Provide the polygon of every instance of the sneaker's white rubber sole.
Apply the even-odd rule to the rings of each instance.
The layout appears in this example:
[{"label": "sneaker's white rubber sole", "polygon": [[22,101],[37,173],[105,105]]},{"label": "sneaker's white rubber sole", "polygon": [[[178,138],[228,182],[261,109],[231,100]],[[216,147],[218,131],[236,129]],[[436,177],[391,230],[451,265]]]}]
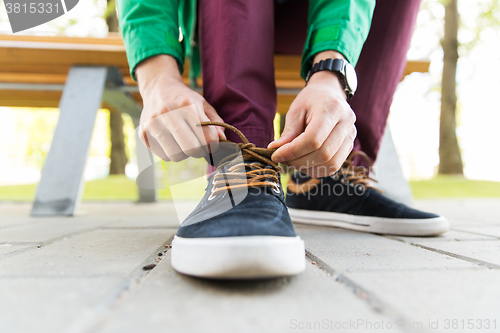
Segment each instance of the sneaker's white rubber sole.
[{"label": "sneaker's white rubber sole", "polygon": [[434,236],[439,235],[449,230],[449,223],[447,219],[443,217],[439,217],[426,219],[400,219],[352,215],[340,213],[306,210],[289,208],[289,213],[293,222],[297,223],[336,227],[367,232],[381,234],[385,234],[405,236]]},{"label": "sneaker's white rubber sole", "polygon": [[248,279],[269,278],[296,275],[305,270],[305,249],[304,242],[298,237],[260,236],[249,236],[202,238],[184,238],[175,236],[172,242],[171,262],[174,269],[180,273],[198,277],[220,279]]}]

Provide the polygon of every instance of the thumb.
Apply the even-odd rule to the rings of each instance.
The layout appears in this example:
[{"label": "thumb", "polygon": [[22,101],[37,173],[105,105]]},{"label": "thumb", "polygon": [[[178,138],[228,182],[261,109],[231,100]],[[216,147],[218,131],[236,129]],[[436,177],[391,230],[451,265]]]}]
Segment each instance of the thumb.
[{"label": "thumb", "polygon": [[[212,121],[220,122],[224,123],[223,119],[219,116],[215,109],[207,102],[205,101],[203,105],[205,113],[209,120]],[[216,128],[219,138],[226,140],[228,140],[227,139],[224,132],[224,128],[218,126],[214,128]]]},{"label": "thumb", "polygon": [[285,124],[285,126],[280,138],[272,142],[268,146],[268,148],[278,148],[292,141],[303,132],[305,127],[304,124],[304,115],[297,115],[297,113],[290,110],[287,114]]}]

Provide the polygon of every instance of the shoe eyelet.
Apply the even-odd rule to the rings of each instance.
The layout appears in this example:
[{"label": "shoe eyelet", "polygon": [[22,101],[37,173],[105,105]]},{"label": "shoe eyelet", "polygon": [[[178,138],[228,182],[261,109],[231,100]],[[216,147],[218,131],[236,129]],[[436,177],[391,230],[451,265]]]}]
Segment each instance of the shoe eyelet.
[{"label": "shoe eyelet", "polygon": [[208,198],[208,201],[210,201],[214,199],[215,197],[216,199],[216,195],[213,194],[213,191]]},{"label": "shoe eyelet", "polygon": [[281,192],[279,188],[278,184],[277,184],[273,182],[271,186],[272,186],[273,191],[278,194],[282,193]]}]

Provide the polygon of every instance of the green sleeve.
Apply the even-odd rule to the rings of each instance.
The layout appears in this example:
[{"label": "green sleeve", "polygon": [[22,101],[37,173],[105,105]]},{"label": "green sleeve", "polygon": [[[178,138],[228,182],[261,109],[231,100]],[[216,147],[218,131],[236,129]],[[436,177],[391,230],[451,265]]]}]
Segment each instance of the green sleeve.
[{"label": "green sleeve", "polygon": [[309,14],[308,18],[309,22],[308,35],[304,49],[302,63],[301,75],[304,79],[312,65],[314,55],[322,51],[333,50],[343,54],[346,59],[354,66],[356,65],[363,45],[368,35],[375,5],[375,0],[309,0]]},{"label": "green sleeve", "polygon": [[179,39],[179,25],[178,16],[179,0],[117,0],[117,7],[120,30],[122,34],[132,77],[136,80],[135,73],[136,66],[142,61],[151,56],[162,54],[167,54],[175,57],[179,65],[180,70],[182,73],[184,58],[184,52]]}]

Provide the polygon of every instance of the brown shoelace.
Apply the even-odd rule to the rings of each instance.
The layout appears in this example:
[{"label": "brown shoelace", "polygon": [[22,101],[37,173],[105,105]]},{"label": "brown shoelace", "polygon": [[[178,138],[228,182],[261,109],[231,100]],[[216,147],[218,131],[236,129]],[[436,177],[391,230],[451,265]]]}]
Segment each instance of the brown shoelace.
[{"label": "brown shoelace", "polygon": [[[208,200],[212,199],[219,193],[224,193],[243,188],[272,187],[279,194],[279,181],[278,174],[283,171],[278,165],[270,159],[276,149],[260,148],[249,142],[242,132],[233,126],[219,122],[209,121],[207,122],[201,122],[199,126],[220,126],[233,131],[240,137],[243,143],[235,143],[235,152],[227,156],[221,160],[215,171],[215,175],[212,180],[213,184],[212,192]],[[247,162],[243,167],[239,158],[240,154],[244,162]],[[231,142],[227,140],[220,139],[220,142]],[[273,168],[268,168],[269,164]],[[223,168],[226,171],[222,172]]]},{"label": "brown shoelace", "polygon": [[383,191],[374,186],[370,184],[371,181],[378,182],[374,179],[368,176],[368,172],[366,167],[362,166],[354,166],[353,161],[354,157],[359,155],[365,159],[371,168],[373,164],[367,154],[362,151],[353,151],[349,156],[343,164],[339,171],[339,175],[345,176],[343,181],[349,182],[355,186],[360,185],[366,188],[373,188],[383,194]]}]

